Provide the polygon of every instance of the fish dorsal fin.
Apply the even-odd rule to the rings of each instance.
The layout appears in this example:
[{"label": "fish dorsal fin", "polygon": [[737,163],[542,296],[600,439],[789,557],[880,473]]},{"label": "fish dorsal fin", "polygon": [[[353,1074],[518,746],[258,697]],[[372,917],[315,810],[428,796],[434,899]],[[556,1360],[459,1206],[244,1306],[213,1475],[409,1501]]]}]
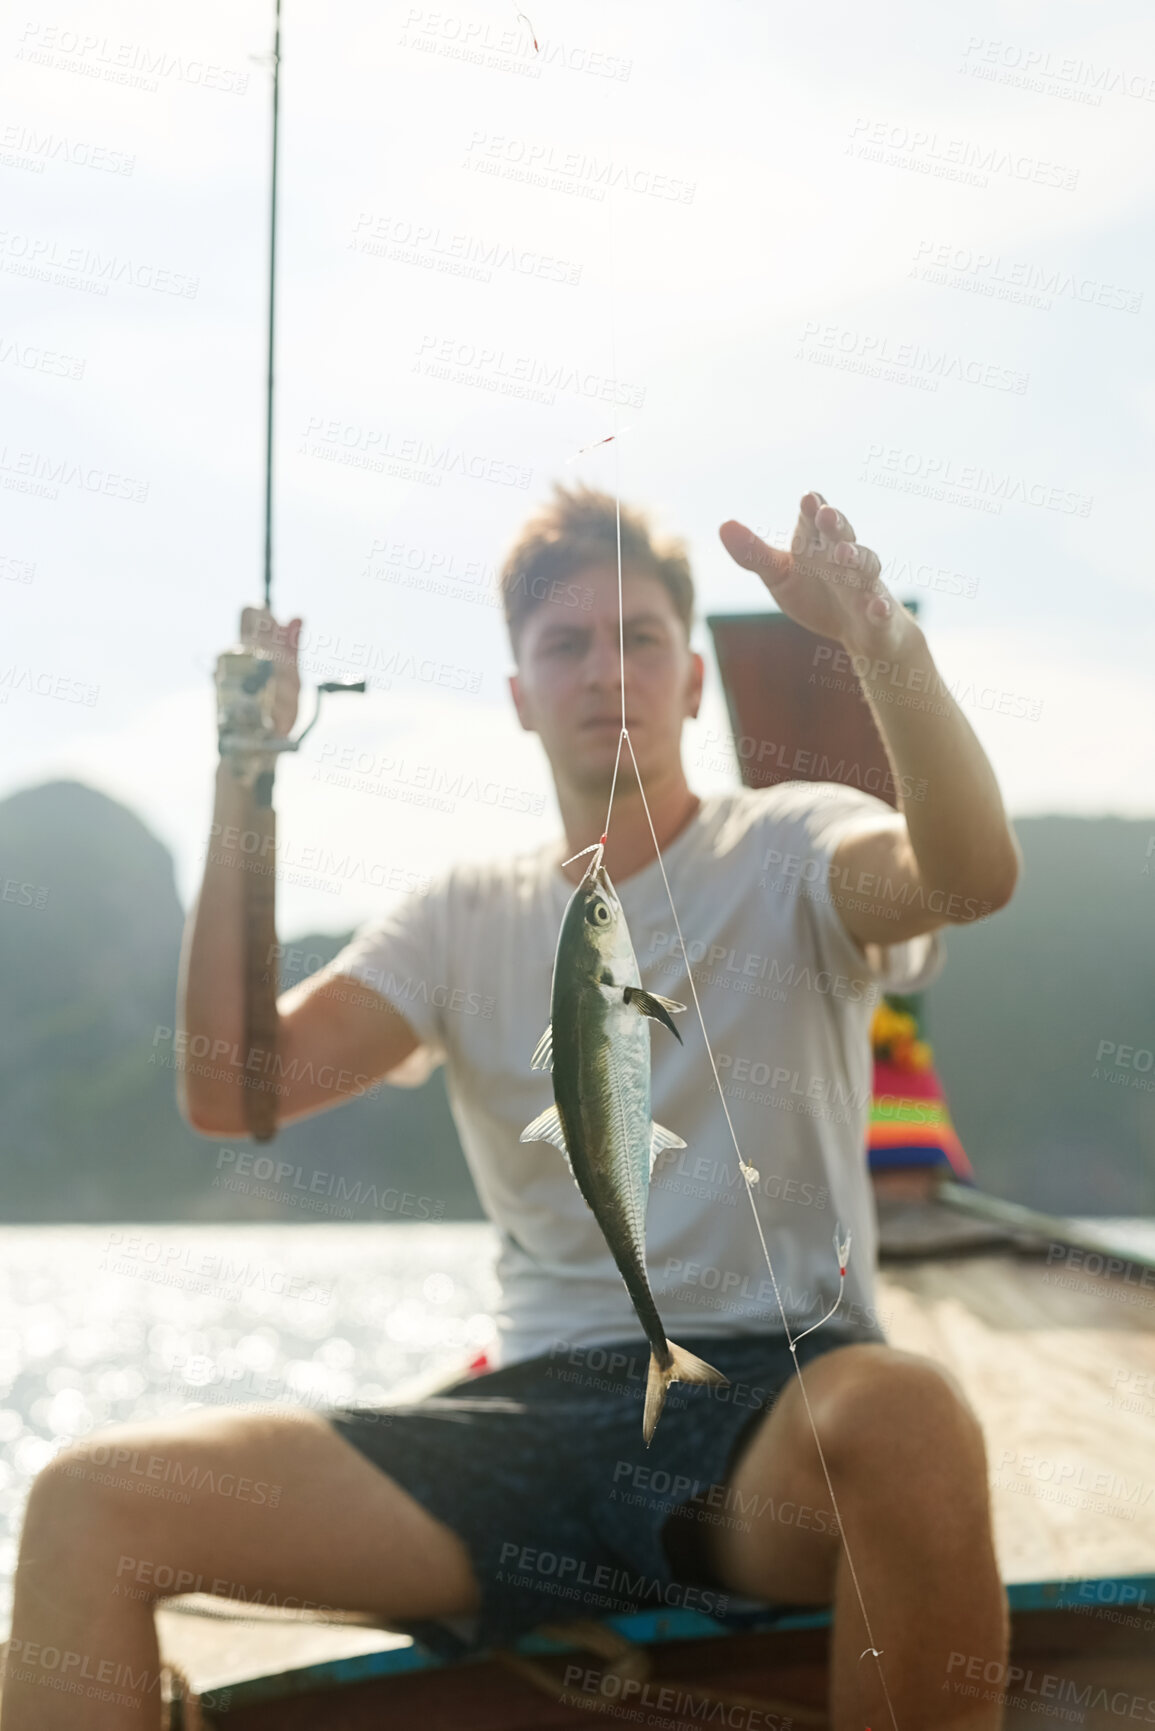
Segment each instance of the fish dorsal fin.
[{"label": "fish dorsal fin", "polygon": [[655,1121],[652,1125],[650,1148],[650,1168],[651,1176],[658,1155],[667,1148],[683,1148],[687,1146],[684,1140],[671,1131]]},{"label": "fish dorsal fin", "polygon": [[547,1026],[538,1043],[531,1058],[531,1069],[552,1070],[553,1066],[552,1037],[552,1021]]},{"label": "fish dorsal fin", "polygon": [[519,1141],[524,1143],[538,1141],[550,1142],[568,1155],[568,1151],[560,1118],[556,1104],[552,1104],[528,1124],[521,1133]]},{"label": "fish dorsal fin", "polygon": [[657,1020],[669,1029],[682,1044],[682,1038],[671,1018],[670,1012],[683,1011],[686,1005],[658,994],[652,994],[640,986],[629,986],[624,989],[624,1002],[644,1016]]}]

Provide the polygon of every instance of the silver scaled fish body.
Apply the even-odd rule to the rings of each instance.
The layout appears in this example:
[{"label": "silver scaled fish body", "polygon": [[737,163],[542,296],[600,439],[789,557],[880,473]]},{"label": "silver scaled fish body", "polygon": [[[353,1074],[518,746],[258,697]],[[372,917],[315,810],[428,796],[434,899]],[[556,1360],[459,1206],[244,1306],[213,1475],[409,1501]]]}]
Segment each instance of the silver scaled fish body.
[{"label": "silver scaled fish body", "polygon": [[549,1141],[565,1153],[578,1188],[597,1219],[651,1348],[643,1417],[643,1435],[649,1445],[672,1380],[725,1384],[727,1377],[667,1338],[651,1292],[645,1265],[645,1217],[653,1162],[664,1148],[686,1146],[682,1138],[652,1121],[649,1017],[661,1022],[681,1040],[670,1014],[686,1006],[644,990],[620,901],[600,861],[588,870],[568,904],[558,939],[551,996],[551,1020],[533,1055],[532,1068],[552,1069],[555,1102],[522,1130],[520,1142]]}]

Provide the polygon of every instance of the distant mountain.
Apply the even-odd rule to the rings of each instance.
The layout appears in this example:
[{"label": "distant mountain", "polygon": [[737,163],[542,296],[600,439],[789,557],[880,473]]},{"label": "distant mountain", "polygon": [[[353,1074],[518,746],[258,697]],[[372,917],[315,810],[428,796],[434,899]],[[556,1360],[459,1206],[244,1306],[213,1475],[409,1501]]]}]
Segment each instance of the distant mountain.
[{"label": "distant mountain", "polygon": [[[0,800],[0,1220],[15,1221],[482,1218],[448,1108],[442,1069],[421,1090],[391,1088],[283,1130],[269,1147],[205,1139],[186,1128],[175,1106],[172,1071],[156,1063],[156,1029],[173,1025],[182,916],[169,853],[130,811],[78,782],[56,782]],[[1155,1213],[1155,1010],[1155,850],[1146,856],[1155,821],[1050,817],[1017,821],[1025,869],[1011,906],[975,929],[947,928],[948,966],[927,997],[928,1032],[960,1136],[984,1189],[1042,1208],[1085,1213]],[[346,938],[311,935],[292,942],[311,972],[335,954]],[[278,1181],[251,1169],[261,1155],[292,1166]]]},{"label": "distant mountain", "polygon": [[957,1129],[984,1188],[1037,1207],[1072,1213],[1155,1214],[1155,820],[1053,816],[1015,820],[1025,864],[1010,906],[971,930],[946,929],[949,959],[940,979],[926,995],[928,1028]]},{"label": "distant mountain", "polygon": [[[0,800],[0,1221],[388,1219],[418,1217],[418,1204],[447,1218],[483,1218],[449,1112],[440,1071],[422,1090],[394,1089],[280,1131],[273,1146],[277,1161],[292,1161],[294,1173],[269,1189],[250,1172],[237,1179],[235,1156],[268,1152],[246,1140],[229,1147],[190,1131],[176,1109],[173,1072],[155,1061],[171,1044],[154,1042],[158,1028],[172,1028],[183,921],[170,854],[133,814],[104,795],[76,782],[55,782]],[[307,950],[329,958],[344,939],[307,939]]]}]

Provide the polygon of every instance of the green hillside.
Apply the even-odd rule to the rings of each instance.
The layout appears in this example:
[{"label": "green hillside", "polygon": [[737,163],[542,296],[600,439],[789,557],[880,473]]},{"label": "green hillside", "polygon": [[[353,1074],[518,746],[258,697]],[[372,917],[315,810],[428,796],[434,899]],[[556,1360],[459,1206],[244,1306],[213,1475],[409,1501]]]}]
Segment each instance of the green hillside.
[{"label": "green hillside", "polygon": [[1155,819],[1040,817],[1015,821],[1025,865],[1011,905],[975,929],[947,931],[948,965],[927,997],[929,1030],[958,1129],[982,1187],[1033,1205],[1063,1212],[1155,1214],[1155,1013],[1155,848]]}]

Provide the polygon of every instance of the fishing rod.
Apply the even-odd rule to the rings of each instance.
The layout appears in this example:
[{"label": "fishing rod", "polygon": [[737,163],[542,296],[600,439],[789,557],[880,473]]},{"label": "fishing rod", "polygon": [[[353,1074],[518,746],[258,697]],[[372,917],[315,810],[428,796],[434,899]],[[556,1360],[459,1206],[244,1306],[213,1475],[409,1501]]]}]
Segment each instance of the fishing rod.
[{"label": "fishing rod", "polygon": [[[323,693],[366,690],[366,682],[323,681],[316,686],[312,718],[295,738],[277,735],[274,711],[276,657],[271,616],[273,496],[275,313],[281,3],[276,0],[272,65],[272,127],[268,307],[268,339],[265,444],[265,514],[263,602],[254,631],[242,611],[241,644],[219,655],[215,671],[219,751],[243,790],[242,824],[243,882],[243,1005],[245,1070],[244,1109],[246,1126],[256,1142],[269,1142],[276,1134],[276,1096],[273,1089],[277,1052],[279,971],[276,932],[276,817],[272,794],[277,756],[298,750],[318,719]],[[258,641],[263,630],[269,639],[264,646]]]}]

